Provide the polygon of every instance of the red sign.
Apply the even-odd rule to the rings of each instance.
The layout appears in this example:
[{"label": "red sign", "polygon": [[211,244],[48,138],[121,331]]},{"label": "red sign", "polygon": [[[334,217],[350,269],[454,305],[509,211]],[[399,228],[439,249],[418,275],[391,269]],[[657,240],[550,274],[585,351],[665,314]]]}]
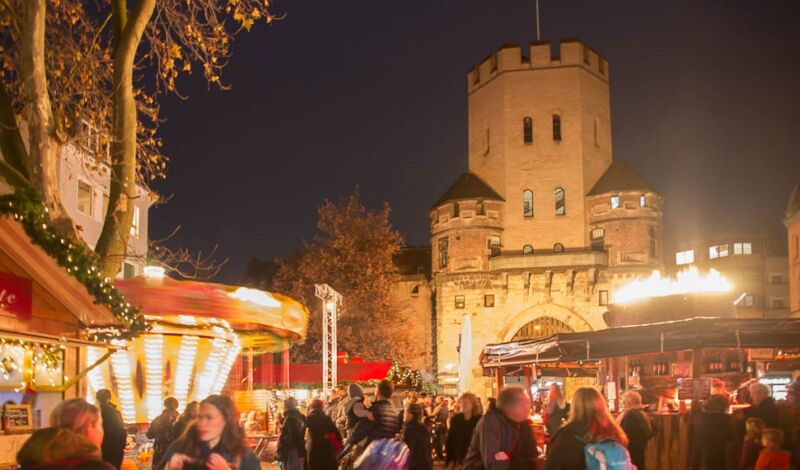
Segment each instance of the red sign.
[{"label": "red sign", "polygon": [[32,315],[32,280],[19,277],[9,273],[0,272],[0,309],[16,315],[23,319],[29,320]]}]

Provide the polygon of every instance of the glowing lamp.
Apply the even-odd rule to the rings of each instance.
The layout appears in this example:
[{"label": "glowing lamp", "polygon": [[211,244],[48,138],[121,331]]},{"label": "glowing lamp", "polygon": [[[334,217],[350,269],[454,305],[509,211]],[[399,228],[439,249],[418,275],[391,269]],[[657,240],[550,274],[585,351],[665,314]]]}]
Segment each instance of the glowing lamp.
[{"label": "glowing lamp", "polygon": [[163,279],[165,275],[165,268],[158,266],[147,266],[143,268],[144,276],[148,279]]}]

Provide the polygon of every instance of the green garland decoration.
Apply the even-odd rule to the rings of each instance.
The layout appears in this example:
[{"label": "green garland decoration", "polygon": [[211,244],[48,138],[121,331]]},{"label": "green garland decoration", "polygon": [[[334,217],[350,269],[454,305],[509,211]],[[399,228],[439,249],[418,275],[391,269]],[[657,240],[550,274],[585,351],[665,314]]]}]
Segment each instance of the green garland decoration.
[{"label": "green garland decoration", "polygon": [[387,373],[386,379],[392,382],[396,385],[406,385],[419,390],[422,386],[422,375],[420,371],[405,367],[401,367],[397,361],[393,361],[392,365]]},{"label": "green garland decoration", "polygon": [[40,247],[73,277],[82,283],[94,298],[96,304],[101,304],[107,307],[122,324],[121,328],[107,328],[92,335],[92,339],[100,341],[127,340],[147,331],[147,325],[138,308],[130,305],[119,291],[115,288],[111,279],[103,276],[98,269],[99,257],[83,243],[71,240],[63,235],[53,226],[46,206],[37,192],[29,187],[11,194],[0,196],[0,215],[11,216],[21,224],[33,243]]}]

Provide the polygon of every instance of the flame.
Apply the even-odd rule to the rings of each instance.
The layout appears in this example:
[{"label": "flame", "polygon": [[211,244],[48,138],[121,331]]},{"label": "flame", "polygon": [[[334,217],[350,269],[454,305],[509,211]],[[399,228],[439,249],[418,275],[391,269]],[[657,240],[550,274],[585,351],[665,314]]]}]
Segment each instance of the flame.
[{"label": "flame", "polygon": [[717,271],[711,268],[703,277],[696,266],[692,266],[677,273],[675,279],[669,278],[663,278],[658,270],[653,271],[647,279],[636,279],[614,291],[612,298],[612,303],[623,304],[646,298],[667,296],[679,294],[704,293],[724,293],[732,290],[732,284]]}]

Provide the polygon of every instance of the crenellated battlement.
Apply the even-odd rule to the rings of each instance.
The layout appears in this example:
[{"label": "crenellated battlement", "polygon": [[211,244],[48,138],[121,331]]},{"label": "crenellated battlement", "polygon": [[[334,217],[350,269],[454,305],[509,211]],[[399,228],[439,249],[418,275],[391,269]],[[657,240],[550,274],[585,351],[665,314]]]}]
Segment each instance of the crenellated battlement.
[{"label": "crenellated battlement", "polygon": [[503,72],[512,71],[543,69],[567,66],[580,66],[597,76],[605,81],[609,81],[609,68],[608,61],[588,46],[576,39],[564,39],[559,41],[557,50],[554,49],[549,41],[538,41],[530,44],[528,51],[524,51],[519,44],[506,44],[487,57],[477,66],[472,68],[468,73],[468,93],[487,83]]}]

